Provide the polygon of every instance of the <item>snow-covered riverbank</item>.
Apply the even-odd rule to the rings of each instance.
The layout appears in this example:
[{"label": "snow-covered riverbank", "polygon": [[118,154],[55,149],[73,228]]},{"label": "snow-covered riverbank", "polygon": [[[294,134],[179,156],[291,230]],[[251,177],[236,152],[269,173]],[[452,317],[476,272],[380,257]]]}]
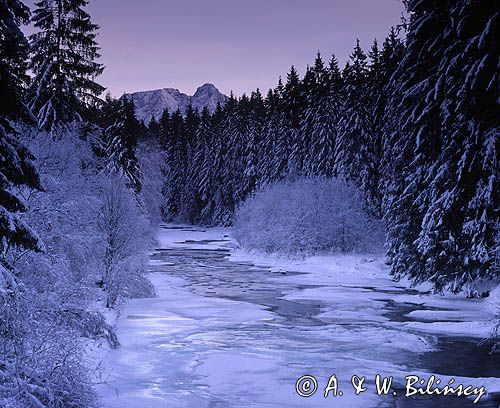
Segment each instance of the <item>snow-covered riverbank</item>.
[{"label": "snow-covered riverbank", "polygon": [[[236,248],[228,230],[170,226],[158,233],[159,248],[152,256],[150,277],[157,290],[158,298],[133,300],[123,310],[117,324],[121,348],[109,352],[104,364],[110,383],[99,388],[105,407],[258,407],[307,406],[374,407],[381,406],[421,407],[427,400],[433,407],[450,406],[449,398],[424,396],[420,400],[374,395],[373,380],[376,374],[394,377],[395,389],[399,389],[406,375],[413,374],[428,377],[435,372],[445,383],[453,376],[457,382],[485,387],[489,391],[500,388],[500,360],[475,345],[469,336],[486,337],[494,319],[494,309],[484,300],[472,301],[453,296],[442,297],[394,283],[388,275],[388,269],[380,258],[352,256],[320,256],[294,261],[246,253]],[[304,374],[315,375],[319,383],[319,391],[312,398],[301,398],[295,392],[295,381]],[[325,400],[321,394],[331,374],[337,374],[344,396]],[[367,391],[355,397],[350,382],[351,375],[366,376]],[[471,401],[453,399],[451,406],[473,406]],[[484,406],[496,406],[482,398]]]}]

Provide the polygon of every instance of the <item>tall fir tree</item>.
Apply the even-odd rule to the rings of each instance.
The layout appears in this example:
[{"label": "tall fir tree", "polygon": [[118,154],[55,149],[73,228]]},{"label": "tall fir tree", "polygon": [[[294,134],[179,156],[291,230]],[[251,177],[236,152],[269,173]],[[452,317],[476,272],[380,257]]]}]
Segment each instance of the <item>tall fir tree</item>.
[{"label": "tall fir tree", "polygon": [[231,223],[233,214],[236,207],[240,200],[243,181],[243,176],[245,165],[244,158],[244,143],[245,135],[248,130],[248,123],[246,114],[248,106],[248,99],[245,95],[240,102],[232,93],[230,99],[228,100],[224,109],[225,113],[225,117],[222,124],[222,135],[224,166],[222,172],[222,176],[223,182],[221,188],[221,193],[222,201],[217,211],[217,217],[222,225],[228,225]]},{"label": "tall fir tree", "polygon": [[[187,107],[185,119],[185,132],[184,136],[186,140],[186,160],[184,172],[185,177],[181,201],[181,209],[180,218],[192,223],[197,219],[203,205],[201,199],[198,188],[199,162],[197,159],[198,151],[202,149],[203,140],[199,139],[204,137],[200,131],[201,117],[191,104]],[[209,111],[205,111],[201,113],[206,116]]]},{"label": "tall fir tree", "polygon": [[258,88],[250,97],[248,116],[248,130],[244,147],[245,167],[243,175],[242,200],[244,200],[256,189],[260,179],[259,168],[259,161],[258,150],[262,139],[265,114],[265,107],[263,98]]},{"label": "tall fir tree", "polygon": [[287,173],[291,176],[297,176],[303,173],[304,145],[300,131],[300,126],[302,113],[305,106],[303,90],[299,75],[293,65],[287,75],[287,81],[282,92],[283,98],[283,110],[286,120],[286,126],[282,131],[288,136],[291,147],[291,152],[287,162],[288,166]]},{"label": "tall fir tree", "polygon": [[388,231],[388,247],[394,273],[398,276],[408,276],[416,282],[431,281],[437,289],[449,288],[456,292],[465,287],[474,292],[470,285],[478,281],[495,280],[499,279],[497,247],[499,216],[498,178],[499,174],[497,158],[499,139],[498,71],[499,51],[495,43],[499,25],[499,11],[494,1],[485,1],[480,8],[471,0],[435,4],[430,0],[408,2],[408,10],[411,16],[405,54],[393,80],[393,95],[387,117],[392,118],[392,138],[390,142],[392,159],[389,173],[394,175],[390,180],[385,209]]},{"label": "tall fir tree", "polygon": [[27,41],[20,28],[20,24],[27,23],[29,16],[29,10],[21,1],[3,0],[0,4],[0,90],[1,94],[0,103],[0,162],[0,269],[10,268],[8,260],[9,250],[16,247],[34,250],[41,250],[43,246],[38,237],[33,231],[22,219],[19,214],[26,210],[25,202],[16,194],[16,189],[24,186],[36,189],[41,189],[38,175],[32,163],[33,157],[17,140],[16,132],[11,121],[19,118],[19,114],[24,108],[22,96],[27,77],[25,72],[28,47]]},{"label": "tall fir tree", "polygon": [[32,59],[30,67],[34,76],[27,98],[29,106],[37,118],[40,128],[52,132],[65,127],[66,124],[75,121],[82,121],[89,117],[92,110],[100,104],[99,96],[105,89],[94,80],[102,73],[104,67],[96,61],[100,56],[96,37],[99,26],[93,23],[90,16],[85,10],[89,0],[42,0],[37,2],[32,20],[33,24],[39,31],[30,37],[30,43]]},{"label": "tall fir tree", "polygon": [[204,108],[201,114],[199,124],[196,130],[196,141],[193,148],[192,158],[188,164],[188,178],[186,184],[188,190],[187,199],[184,205],[187,216],[187,220],[192,223],[206,223],[202,218],[201,214],[207,203],[210,198],[212,187],[211,178],[210,153],[210,145],[212,142],[211,124],[212,118],[207,108]]},{"label": "tall fir tree", "polygon": [[158,122],[154,116],[152,116],[148,126],[147,129],[147,133],[151,138],[155,139],[159,139],[161,131],[161,126]]},{"label": "tall fir tree", "polygon": [[17,118],[24,109],[21,96],[23,91],[26,86],[28,79],[26,72],[27,66],[28,43],[23,33],[20,28],[20,24],[27,23],[29,19],[29,10],[22,1],[6,0],[0,1],[0,58],[0,113],[3,118],[2,126],[7,127],[6,118]]},{"label": "tall fir tree", "polygon": [[224,159],[226,148],[222,135],[222,129],[224,122],[225,111],[219,103],[210,121],[207,139],[207,148],[202,163],[201,172],[203,177],[200,181],[200,190],[205,203],[200,215],[202,223],[210,225],[219,224],[222,217],[220,203],[222,202],[223,192]]},{"label": "tall fir tree", "polygon": [[275,90],[269,92],[265,102],[266,110],[266,116],[260,150],[261,162],[262,163],[260,172],[263,177],[262,184],[268,184],[283,178],[289,173],[289,164],[292,146],[291,145],[291,136],[292,130],[287,124],[283,103],[283,96],[284,88],[280,80]]},{"label": "tall fir tree", "polygon": [[382,60],[382,54],[378,46],[377,40],[374,41],[368,54],[368,81],[366,89],[368,105],[365,110],[366,126],[368,127],[364,133],[365,139],[361,141],[363,155],[362,158],[363,162],[361,166],[362,170],[359,179],[359,184],[365,195],[370,211],[378,217],[381,217],[382,189],[382,170],[383,162],[384,126],[383,115],[386,101],[385,94],[385,89],[388,79],[392,72],[387,73],[384,69],[385,67]]},{"label": "tall fir tree", "polygon": [[350,61],[346,65],[343,72],[345,84],[345,108],[339,126],[338,142],[336,148],[336,173],[346,178],[359,183],[362,172],[364,142],[367,138],[366,132],[370,129],[367,120],[367,111],[369,108],[369,102],[367,89],[368,83],[368,66],[367,57],[360,45],[359,39],[357,43],[350,57]]},{"label": "tall fir tree", "polygon": [[108,95],[106,99],[106,105],[103,110],[101,123],[102,129],[101,155],[104,157],[105,165],[105,170],[110,173],[120,174],[126,179],[128,187],[132,188],[137,195],[141,190],[141,175],[136,154],[137,143],[140,133],[140,126],[135,115],[135,109],[133,100],[126,97],[116,100],[113,99]]},{"label": "tall fir tree", "polygon": [[308,94],[307,107],[304,117],[305,127],[302,133],[309,135],[305,151],[307,165],[305,167],[306,174],[314,176],[318,175],[332,177],[335,163],[335,152],[337,140],[338,126],[341,117],[343,105],[342,88],[342,80],[336,57],[332,56],[328,70],[324,65],[319,52],[312,70],[314,78],[313,85]]},{"label": "tall fir tree", "polygon": [[165,201],[163,211],[165,218],[168,220],[177,219],[181,210],[181,203],[182,193],[184,189],[185,175],[185,170],[187,166],[187,145],[185,135],[185,123],[181,112],[178,110],[172,114],[168,131],[165,138],[166,144],[165,149],[167,161],[166,178],[163,190]]},{"label": "tall fir tree", "polygon": [[170,122],[170,114],[168,110],[169,109],[165,109],[160,118],[158,122],[159,126],[158,140],[161,147],[161,148],[165,150],[167,146],[168,140],[167,140],[169,132]]}]

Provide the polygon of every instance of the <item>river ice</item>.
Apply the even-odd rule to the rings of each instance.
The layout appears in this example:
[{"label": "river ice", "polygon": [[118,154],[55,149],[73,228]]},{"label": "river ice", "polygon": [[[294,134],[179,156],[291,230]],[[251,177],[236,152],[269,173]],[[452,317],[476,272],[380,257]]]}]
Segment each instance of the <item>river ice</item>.
[{"label": "river ice", "polygon": [[[404,398],[403,393],[404,376],[411,374],[427,377],[434,373],[445,382],[453,377],[458,382],[486,387],[486,391],[500,390],[500,357],[488,355],[488,345],[477,346],[478,339],[488,335],[495,317],[495,309],[484,300],[470,301],[457,296],[436,296],[422,289],[410,289],[391,280],[382,258],[370,256],[325,255],[299,260],[288,260],[246,253],[237,249],[228,229],[204,229],[185,226],[167,226],[159,232],[157,250],[151,254],[150,278],[156,288],[157,298],[131,300],[121,312],[116,326],[122,347],[108,352],[103,361],[104,376],[108,381],[98,389],[106,408],[217,407],[318,407],[457,407],[478,406],[463,398],[437,397]],[[304,374],[315,375],[319,385],[317,393],[308,399],[298,396],[295,389],[296,380]],[[394,391],[398,395],[375,396],[374,379],[378,373],[384,376],[394,376]],[[333,374],[337,375],[342,396],[322,398],[328,379]],[[350,382],[353,375],[366,376],[366,392],[356,396]],[[479,406],[496,407],[498,403],[483,398]]]}]

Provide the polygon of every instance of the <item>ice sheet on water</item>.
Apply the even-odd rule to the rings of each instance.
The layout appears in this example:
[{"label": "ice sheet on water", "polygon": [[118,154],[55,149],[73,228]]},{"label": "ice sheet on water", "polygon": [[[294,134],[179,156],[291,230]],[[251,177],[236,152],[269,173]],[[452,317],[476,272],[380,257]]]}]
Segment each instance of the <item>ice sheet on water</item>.
[{"label": "ice sheet on water", "polygon": [[[218,257],[200,262],[199,250],[226,250],[234,245],[228,229],[204,229],[182,226],[159,231],[159,248],[177,248],[177,256],[183,256],[182,263],[167,255],[163,263],[157,259],[152,265],[157,272],[150,275],[158,293],[158,298],[133,300],[125,307],[118,322],[118,331],[122,347],[109,352],[106,362],[110,386],[99,387],[105,407],[192,407],[225,406],[266,407],[332,406],[333,402],[322,397],[320,392],[312,398],[302,399],[296,395],[294,385],[297,378],[307,373],[316,375],[323,385],[334,372],[347,388],[352,374],[365,375],[370,379],[379,373],[401,379],[410,371],[430,375],[415,366],[418,355],[436,349],[435,333],[456,333],[458,326],[450,327],[450,322],[462,325],[487,325],[493,313],[484,301],[471,302],[456,296],[439,297],[424,290],[411,290],[391,280],[382,258],[338,255],[313,257],[301,260],[288,260],[237,251],[227,252],[234,264]],[[355,397],[347,393],[342,399],[342,407],[380,407],[381,398],[367,392]],[[220,278],[219,283],[227,286],[221,293],[208,295],[197,286],[197,273]],[[500,389],[499,378],[463,378],[464,383],[486,383],[491,390]],[[253,282],[245,298],[237,298],[235,290],[242,290],[246,272]],[[182,248],[191,248],[199,255],[190,262]],[[284,315],[274,309],[286,306]],[[255,265],[268,265],[260,271]],[[434,320],[446,320],[439,325]],[[204,272],[197,272],[202,264]]]}]

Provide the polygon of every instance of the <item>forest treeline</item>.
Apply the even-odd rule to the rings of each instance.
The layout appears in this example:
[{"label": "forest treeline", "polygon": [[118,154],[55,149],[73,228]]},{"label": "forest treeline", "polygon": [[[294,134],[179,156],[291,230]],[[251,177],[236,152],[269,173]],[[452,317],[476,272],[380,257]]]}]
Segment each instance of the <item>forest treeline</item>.
[{"label": "forest treeline", "polygon": [[293,66],[285,79],[263,96],[258,90],[240,98],[232,96],[213,115],[188,109],[186,114],[165,112],[160,119],[150,121],[149,132],[157,137],[167,156],[167,181],[164,188],[166,218],[208,225],[231,225],[236,208],[258,188],[284,179],[320,176],[345,178],[363,191],[368,212],[384,219],[389,260],[395,277],[409,277],[415,282],[431,281],[437,289],[460,290],[480,282],[499,281],[498,153],[499,141],[498,69],[499,47],[495,39],[499,32],[499,8],[493,1],[482,1],[480,7],[472,1],[438,2],[407,1],[408,22],[400,36],[393,28],[380,46],[376,41],[366,53],[357,42],[346,66],[340,69],[335,55],[325,62],[319,55],[301,78]]}]

